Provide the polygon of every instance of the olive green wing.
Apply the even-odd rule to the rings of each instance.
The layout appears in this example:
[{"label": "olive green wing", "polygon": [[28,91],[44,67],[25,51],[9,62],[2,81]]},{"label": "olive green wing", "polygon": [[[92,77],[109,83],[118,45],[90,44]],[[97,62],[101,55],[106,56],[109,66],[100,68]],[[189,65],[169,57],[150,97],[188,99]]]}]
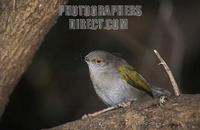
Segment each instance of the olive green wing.
[{"label": "olive green wing", "polygon": [[148,82],[138,73],[137,73],[135,69],[129,65],[123,65],[119,67],[118,70],[118,71],[123,79],[129,84],[134,87],[138,89],[146,92],[152,96],[152,91]]}]

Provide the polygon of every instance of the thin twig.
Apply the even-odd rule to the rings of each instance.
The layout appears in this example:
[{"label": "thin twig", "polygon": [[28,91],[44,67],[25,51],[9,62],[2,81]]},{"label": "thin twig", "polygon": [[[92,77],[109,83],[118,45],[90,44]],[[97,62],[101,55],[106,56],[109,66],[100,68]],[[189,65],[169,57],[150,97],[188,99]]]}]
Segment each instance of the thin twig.
[{"label": "thin twig", "polygon": [[16,0],[13,0],[13,10],[15,10],[16,2]]},{"label": "thin twig", "polygon": [[157,51],[158,50],[154,50],[154,54],[155,53],[157,57],[160,61],[159,66],[161,64],[164,68],[168,75],[174,90],[175,96],[180,96],[180,91],[178,86],[170,69],[166,63]]},{"label": "thin twig", "polygon": [[108,107],[108,108],[101,110],[91,114],[89,114],[85,115],[81,118],[84,119],[88,117],[93,117],[106,112],[109,111],[114,110],[112,109],[116,109],[116,107]]}]

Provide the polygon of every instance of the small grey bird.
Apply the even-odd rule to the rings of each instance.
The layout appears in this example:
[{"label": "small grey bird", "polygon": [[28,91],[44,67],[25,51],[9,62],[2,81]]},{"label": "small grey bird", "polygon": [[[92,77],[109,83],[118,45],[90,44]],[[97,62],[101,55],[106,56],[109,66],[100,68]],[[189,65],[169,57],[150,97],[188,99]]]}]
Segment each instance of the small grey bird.
[{"label": "small grey bird", "polygon": [[99,50],[96,50],[89,53],[89,54],[85,56],[85,60],[88,65],[90,74],[91,81],[92,81],[95,91],[105,104],[106,104],[113,107],[117,107],[121,105],[122,104],[130,102],[142,101],[146,100],[150,98],[164,96],[168,96],[171,94],[168,91],[160,88],[152,88],[150,84],[131,66],[122,58],[114,55],[108,52]]}]

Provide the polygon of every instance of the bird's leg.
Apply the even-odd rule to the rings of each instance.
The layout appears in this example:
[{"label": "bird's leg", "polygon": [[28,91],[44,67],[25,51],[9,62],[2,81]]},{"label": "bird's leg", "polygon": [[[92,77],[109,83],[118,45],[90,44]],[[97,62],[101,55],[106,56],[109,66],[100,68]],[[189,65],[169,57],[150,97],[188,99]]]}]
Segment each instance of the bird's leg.
[{"label": "bird's leg", "polygon": [[111,107],[109,107],[105,109],[101,110],[91,114],[86,114],[82,116],[82,119],[84,119],[88,117],[93,117],[98,115],[102,113],[104,113],[111,110],[118,108],[113,106]]}]

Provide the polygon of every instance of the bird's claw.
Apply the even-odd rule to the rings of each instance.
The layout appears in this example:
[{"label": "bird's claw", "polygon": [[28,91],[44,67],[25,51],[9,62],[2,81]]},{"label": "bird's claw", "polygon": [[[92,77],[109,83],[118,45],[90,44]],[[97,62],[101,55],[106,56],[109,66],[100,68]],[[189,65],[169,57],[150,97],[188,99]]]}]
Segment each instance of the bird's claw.
[{"label": "bird's claw", "polygon": [[81,119],[85,119],[89,117],[89,115],[88,114],[84,114],[81,118]]},{"label": "bird's claw", "polygon": [[165,104],[167,100],[166,96],[161,96],[159,100],[160,105],[161,105]]},{"label": "bird's claw", "polygon": [[118,107],[120,107],[124,108],[131,105],[131,102],[124,102],[119,104],[118,103]]}]

